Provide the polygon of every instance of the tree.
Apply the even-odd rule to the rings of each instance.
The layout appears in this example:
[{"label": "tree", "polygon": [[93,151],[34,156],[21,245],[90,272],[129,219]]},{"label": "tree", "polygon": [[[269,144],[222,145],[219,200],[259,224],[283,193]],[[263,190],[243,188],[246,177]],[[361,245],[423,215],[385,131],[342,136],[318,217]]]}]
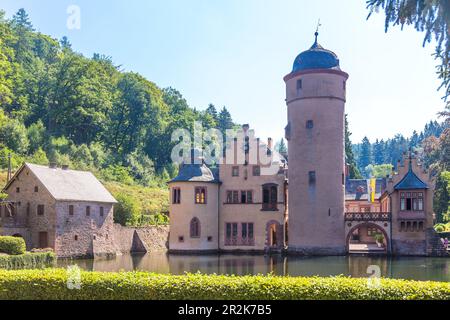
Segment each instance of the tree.
[{"label": "tree", "polygon": [[385,159],[384,154],[384,142],[383,140],[379,141],[377,138],[373,146],[373,158],[374,162],[376,165],[380,165],[384,163]]},{"label": "tree", "polygon": [[120,224],[124,226],[132,226],[137,224],[141,213],[141,209],[137,201],[131,197],[127,195],[123,194],[118,194],[114,196],[118,202],[115,207],[114,212],[114,222]]},{"label": "tree", "polygon": [[224,135],[227,129],[232,129],[234,125],[233,121],[232,120],[231,115],[227,109],[226,107],[223,107],[219,114],[218,119],[218,128],[222,133]]},{"label": "tree", "polygon": [[374,12],[378,12],[380,9],[384,10],[385,16],[385,31],[387,32],[390,26],[400,25],[402,29],[406,25],[413,25],[416,30],[420,32],[425,32],[422,46],[432,41],[434,35],[436,42],[435,58],[441,62],[437,68],[439,77],[442,81],[441,87],[445,88],[445,99],[450,96],[450,41],[449,37],[450,33],[450,2],[447,0],[436,0],[432,1],[416,0],[368,0],[367,5],[369,11],[368,19]]},{"label": "tree", "polygon": [[30,31],[34,31],[33,26],[25,9],[21,8],[20,8],[17,13],[13,16],[12,21],[12,25],[18,27],[24,28]]},{"label": "tree", "polygon": [[353,150],[352,143],[350,138],[352,133],[351,133],[349,129],[349,125],[347,117],[347,113],[345,116],[345,157],[349,172],[348,173],[350,179],[358,179],[362,178],[361,174],[356,164],[355,156],[354,155]]},{"label": "tree", "polygon": [[368,138],[364,137],[362,141],[360,155],[358,166],[360,170],[364,171],[365,168],[372,163],[372,150],[370,142]]},{"label": "tree", "polygon": [[275,150],[282,155],[287,155],[288,151],[288,150],[283,138],[281,138],[281,140],[277,143],[275,145]]},{"label": "tree", "polygon": [[217,126],[218,120],[218,114],[216,109],[214,105],[213,104],[209,104],[207,110],[206,108],[206,113],[209,114],[216,123]]}]

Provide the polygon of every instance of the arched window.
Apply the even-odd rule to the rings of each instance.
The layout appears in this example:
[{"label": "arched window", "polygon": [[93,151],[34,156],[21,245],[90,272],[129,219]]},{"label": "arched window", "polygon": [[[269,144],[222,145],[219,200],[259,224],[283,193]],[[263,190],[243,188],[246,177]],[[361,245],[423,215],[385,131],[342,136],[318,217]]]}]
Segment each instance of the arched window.
[{"label": "arched window", "polygon": [[190,225],[190,237],[193,238],[199,238],[200,236],[200,222],[198,218],[195,217],[191,220]]}]

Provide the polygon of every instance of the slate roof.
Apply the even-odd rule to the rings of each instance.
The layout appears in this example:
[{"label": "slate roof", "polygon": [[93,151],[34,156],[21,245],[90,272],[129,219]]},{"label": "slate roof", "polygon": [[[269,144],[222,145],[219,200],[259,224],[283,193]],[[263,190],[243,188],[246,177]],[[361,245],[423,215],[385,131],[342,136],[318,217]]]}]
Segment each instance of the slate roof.
[{"label": "slate roof", "polygon": [[205,164],[181,164],[178,175],[173,179],[168,182],[202,182],[219,183],[219,172],[218,168],[210,168]]},{"label": "slate roof", "polygon": [[310,49],[303,52],[298,55],[294,61],[292,73],[303,70],[314,69],[331,69],[340,70],[339,61],[337,55],[333,52],[322,47],[317,41],[318,32],[315,33],[316,38],[314,43]]},{"label": "slate roof", "polygon": [[[368,181],[365,179],[346,179],[345,196],[345,200],[364,200],[369,201],[368,186]],[[380,178],[376,180],[375,199],[379,199],[384,191],[386,187],[386,179]]]},{"label": "slate roof", "polygon": [[24,168],[28,168],[44,186],[55,200],[60,201],[77,201],[90,202],[113,203],[117,203],[116,200],[102,184],[91,172],[71,170],[69,169],[64,170],[60,168],[51,168],[47,166],[43,166],[29,163],[25,163],[16,173],[14,176],[6,186],[5,190],[9,187],[12,182],[20,173]]},{"label": "slate roof", "polygon": [[395,191],[396,190],[400,190],[419,189],[428,189],[428,185],[419,178],[417,176],[413,171],[412,169],[411,160],[410,160],[408,173],[404,176],[402,180],[394,186]]}]

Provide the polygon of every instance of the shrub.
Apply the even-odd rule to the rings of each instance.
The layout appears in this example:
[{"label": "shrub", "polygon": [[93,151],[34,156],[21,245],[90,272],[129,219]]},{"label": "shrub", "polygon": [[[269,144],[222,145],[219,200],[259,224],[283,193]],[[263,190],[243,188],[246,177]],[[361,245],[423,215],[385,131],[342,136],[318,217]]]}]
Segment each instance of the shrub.
[{"label": "shrub", "polygon": [[0,236],[0,251],[1,253],[5,253],[9,255],[17,255],[24,254],[26,250],[26,245],[24,239],[20,237],[2,236]]},{"label": "shrub", "polygon": [[118,223],[124,226],[127,225],[136,225],[138,222],[141,209],[138,203],[131,197],[127,195],[123,194],[118,194],[120,195],[116,195],[116,199],[118,202],[114,209],[114,222]]},{"label": "shrub", "polygon": [[73,300],[81,299],[94,300],[205,300],[213,299],[224,300],[317,300],[331,299],[342,300],[370,300],[399,299],[404,300],[423,299],[450,300],[450,284],[445,282],[425,282],[389,279],[381,279],[379,286],[369,285],[367,279],[359,278],[335,277],[324,278],[318,277],[239,276],[189,274],[178,276],[173,275],[138,272],[103,273],[80,271],[81,288],[70,290],[67,285],[69,271],[62,269],[38,270],[0,271],[0,300],[8,299]]},{"label": "shrub", "polygon": [[29,269],[49,267],[54,266],[56,259],[55,253],[50,252],[44,252],[32,253],[28,252],[21,255],[10,255],[0,256],[0,268],[7,269]]}]

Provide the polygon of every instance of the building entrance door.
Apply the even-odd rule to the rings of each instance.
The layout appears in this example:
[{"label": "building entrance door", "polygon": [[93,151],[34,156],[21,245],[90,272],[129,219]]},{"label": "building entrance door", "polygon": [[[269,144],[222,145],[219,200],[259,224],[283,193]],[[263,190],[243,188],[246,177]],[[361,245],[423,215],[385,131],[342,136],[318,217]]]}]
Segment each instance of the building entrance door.
[{"label": "building entrance door", "polygon": [[48,233],[46,232],[39,232],[39,248],[47,248],[48,246]]}]

